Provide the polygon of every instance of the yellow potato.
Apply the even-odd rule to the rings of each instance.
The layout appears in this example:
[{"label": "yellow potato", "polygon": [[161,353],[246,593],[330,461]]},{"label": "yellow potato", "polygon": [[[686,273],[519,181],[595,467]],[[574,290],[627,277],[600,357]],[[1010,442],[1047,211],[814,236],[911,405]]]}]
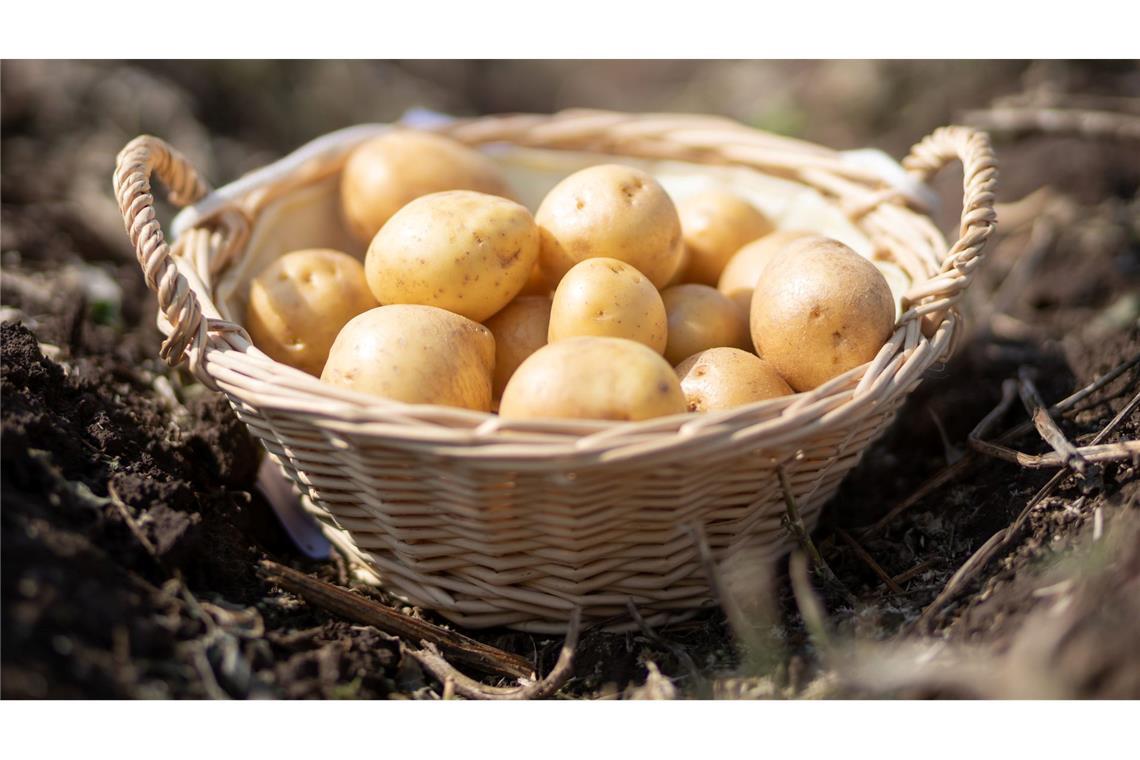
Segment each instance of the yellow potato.
[{"label": "yellow potato", "polygon": [[320,374],[337,333],[354,316],[377,305],[365,281],[364,269],[357,259],[345,253],[328,249],[305,249],[285,254],[259,273],[251,282],[245,318],[245,326],[254,344],[272,358],[313,375]]},{"label": "yellow potato", "polygon": [[894,299],[885,278],[872,263],[838,241],[825,239],[799,242],[790,255],[778,257],[767,266],[753,294],[750,323],[751,336],[758,355],[768,360],[794,390],[803,391],[815,388],[832,378],[872,360],[892,334],[895,317]]},{"label": "yellow potato", "polygon": [[495,339],[496,355],[493,383],[493,396],[499,399],[508,381],[523,361],[547,343],[548,330],[552,302],[550,297],[543,295],[520,296],[484,323]]},{"label": "yellow potato", "polygon": [[751,347],[748,336],[748,316],[734,302],[714,288],[705,285],[689,283],[668,288],[660,294],[667,312],[667,344],[663,355],[673,365],[705,349],[725,346],[741,348]]},{"label": "yellow potato", "polygon": [[771,232],[775,228],[770,220],[750,203],[736,194],[722,190],[710,190],[686,199],[678,204],[684,242],[689,253],[689,262],[682,281],[715,286],[726,264],[741,247]]},{"label": "yellow potato", "polygon": [[771,364],[749,352],[729,347],[719,347],[700,352],[681,362],[676,369],[690,411],[701,412],[721,410],[792,394],[792,389]]},{"label": "yellow potato", "polygon": [[511,200],[471,191],[450,191],[421,196],[397,212],[372,240],[364,263],[369,287],[381,304],[420,304],[443,308],[476,321],[485,320],[509,303],[525,285],[538,257],[539,235],[529,210]]},{"label": "yellow potato", "polygon": [[472,190],[510,198],[511,194],[506,181],[496,164],[484,154],[443,136],[410,130],[388,132],[363,143],[350,154],[342,173],[340,186],[342,215],[350,231],[364,244],[368,243],[391,216],[408,203],[421,196],[447,190]]},{"label": "yellow potato", "polygon": [[522,363],[505,388],[500,405],[500,415],[505,418],[525,419],[548,418],[577,418],[615,420],[639,420],[685,412],[686,404],[678,378],[672,368],[661,356],[642,344],[621,338],[599,337],[576,337],[550,344],[538,350]]},{"label": "yellow potato", "polygon": [[535,216],[541,231],[542,243],[540,261],[548,280],[556,283],[576,264],[585,259],[607,257],[626,262],[640,271],[658,288],[664,287],[676,271],[683,251],[680,222],[674,204],[661,185],[649,174],[628,166],[605,164],[587,168],[570,175],[553,188],[543,200]]},{"label": "yellow potato", "polygon": [[718,280],[717,289],[736,302],[747,314],[750,308],[752,292],[762,273],[764,268],[773,257],[781,253],[793,243],[809,237],[816,237],[814,233],[791,230],[785,231],[781,230],[769,234],[744,246],[733,255],[725,266]]},{"label": "yellow potato", "polygon": [[399,304],[378,307],[360,314],[343,327],[331,349],[320,380],[333,385],[408,403],[446,405],[482,411],[490,411],[495,347],[491,332],[484,326],[453,313],[430,306]]},{"label": "yellow potato", "polygon": [[553,296],[548,337],[551,343],[568,338],[580,336],[601,336],[625,338],[645,344],[660,354],[665,350],[667,338],[667,316],[662,297],[647,278],[633,266],[611,258],[591,258],[576,264],[562,279]]}]

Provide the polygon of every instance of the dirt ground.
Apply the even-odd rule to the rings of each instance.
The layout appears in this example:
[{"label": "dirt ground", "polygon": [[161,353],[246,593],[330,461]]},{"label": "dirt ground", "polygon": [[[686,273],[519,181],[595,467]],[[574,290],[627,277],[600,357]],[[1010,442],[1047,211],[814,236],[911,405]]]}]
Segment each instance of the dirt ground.
[{"label": "dirt ground", "polygon": [[[159,361],[154,298],[146,291],[109,190],[115,154],[136,133],[157,133],[184,151],[214,184],[221,184],[326,131],[357,122],[391,120],[413,105],[455,112],[546,111],[571,105],[716,113],[838,147],[876,146],[896,156],[941,123],[1000,119],[1003,108],[1058,106],[1114,113],[1140,120],[1140,68],[1133,62],[481,62],[475,63],[9,62],[0,69],[2,104],[2,306],[2,646],[0,688],[3,698],[442,698],[443,687],[390,635],[319,610],[257,573],[259,560],[271,559],[327,581],[344,583],[344,567],[306,560],[293,547],[254,485],[260,452],[223,400]],[[970,328],[952,360],[928,376],[826,510],[814,540],[835,579],[790,567],[734,569],[749,614],[728,621],[719,610],[651,633],[584,632],[562,698],[733,698],[966,697],[1140,698],[1140,460],[1118,459],[1045,487],[1057,469],[1032,469],[971,452],[966,436],[1001,400],[1003,381],[1029,375],[1048,404],[1062,400],[1140,354],[1140,141],[1084,121],[1078,127],[994,129],[1001,170],[999,232],[965,306]],[[1140,439],[1140,410],[1126,408],[1140,389],[1140,368],[1135,365],[1055,418],[1071,442],[1085,446],[1118,416],[1103,443]],[[561,639],[491,630],[468,635],[531,660],[545,674],[557,659]],[[961,176],[940,177],[943,229],[954,229]],[[990,559],[965,575],[959,570],[991,538],[1015,524]],[[1050,451],[1032,426],[1008,444],[1031,455]],[[1028,419],[1016,399],[989,439]],[[910,496],[939,473],[945,481],[918,500]],[[380,591],[357,589],[375,601],[390,602]]]}]

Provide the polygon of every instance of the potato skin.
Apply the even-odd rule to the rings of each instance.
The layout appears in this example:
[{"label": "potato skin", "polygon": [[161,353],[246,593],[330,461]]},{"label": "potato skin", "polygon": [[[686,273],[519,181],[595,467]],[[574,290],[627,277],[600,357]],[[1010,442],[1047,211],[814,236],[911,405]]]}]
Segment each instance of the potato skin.
[{"label": "potato skin", "polygon": [[624,338],[637,341],[660,353],[664,352],[667,340],[667,315],[661,295],[647,278],[633,266],[612,258],[591,258],[578,263],[562,279],[553,296],[548,335],[549,342],[580,336],[602,336]]},{"label": "potato skin", "polygon": [[697,353],[684,360],[676,368],[689,410],[695,412],[717,411],[791,394],[793,390],[770,363],[744,350],[728,347],[718,347]]},{"label": "potato skin", "polygon": [[667,314],[667,343],[664,353],[666,360],[675,364],[703,350],[724,346],[740,348],[751,348],[748,333],[748,316],[734,302],[714,288],[705,285],[688,283],[667,288],[661,295]]},{"label": "potato skin", "polygon": [[397,130],[376,137],[361,144],[349,156],[342,172],[340,185],[342,216],[350,231],[363,244],[369,243],[382,226],[402,207],[420,196],[447,190],[470,190],[511,198],[510,188],[497,165],[482,153],[441,135],[411,130]]},{"label": "potato skin", "polygon": [[752,293],[769,261],[789,248],[792,244],[810,237],[819,237],[810,232],[793,230],[780,230],[769,234],[743,246],[731,257],[721,273],[717,283],[717,289],[738,304],[746,314],[750,311]]},{"label": "potato skin", "polygon": [[443,308],[476,321],[485,320],[510,302],[526,284],[538,256],[539,235],[530,212],[524,206],[500,197],[469,191],[449,191],[422,196],[398,211],[377,234],[367,252],[365,266],[369,287],[381,304],[420,304]]},{"label": "potato skin", "polygon": [[677,270],[683,251],[680,221],[674,204],[664,189],[651,175],[632,167],[613,164],[603,164],[581,170],[565,178],[547,194],[535,215],[542,239],[540,262],[548,280],[555,284],[577,263],[588,258],[607,257],[626,262],[640,271],[658,288],[664,287]]},{"label": "potato skin", "polygon": [[481,411],[490,411],[495,347],[491,332],[485,326],[442,309],[420,305],[398,304],[377,307],[357,316],[342,329],[331,349],[320,380],[337,386],[408,403],[446,405]]},{"label": "potato skin", "polygon": [[496,355],[493,382],[493,396],[498,399],[510,378],[525,359],[547,343],[552,301],[550,297],[542,295],[532,295],[518,297],[488,320],[485,325],[491,332],[495,340]]},{"label": "potato skin", "polygon": [[330,249],[305,249],[287,253],[260,272],[251,282],[244,324],[255,346],[274,359],[313,375],[320,375],[337,333],[352,317],[378,305],[366,284],[364,270],[359,261],[348,254]]},{"label": "potato skin", "polygon": [[681,201],[678,206],[685,245],[689,253],[689,262],[681,281],[715,286],[726,264],[741,247],[771,232],[774,228],[772,221],[746,200],[731,192],[716,189],[701,193]]},{"label": "potato skin", "polygon": [[549,344],[537,351],[522,363],[505,388],[500,405],[500,416],[513,419],[572,418],[612,420],[639,420],[685,412],[686,405],[679,381],[674,371],[661,356],[642,344],[622,338],[600,337],[576,337]]},{"label": "potato skin", "polygon": [[799,242],[790,255],[778,257],[768,265],[753,294],[750,323],[751,337],[758,354],[770,362],[795,391],[812,390],[832,378],[871,360],[891,336],[894,327],[895,309],[892,293],[884,277],[872,263],[837,240]]}]

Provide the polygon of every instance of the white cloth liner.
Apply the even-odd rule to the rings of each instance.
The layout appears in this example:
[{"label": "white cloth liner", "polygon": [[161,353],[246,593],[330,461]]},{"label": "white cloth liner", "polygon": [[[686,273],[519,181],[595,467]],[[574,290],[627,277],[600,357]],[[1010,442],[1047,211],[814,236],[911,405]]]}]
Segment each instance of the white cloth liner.
[{"label": "white cloth liner", "polygon": [[[197,203],[182,210],[172,221],[171,230],[176,237],[235,198],[268,184],[315,158],[344,151],[371,137],[391,129],[395,125],[385,124],[362,124],[328,133],[307,143],[282,159],[252,172],[212,192]],[[938,197],[930,187],[909,175],[903,167],[886,153],[876,149],[859,149],[840,153],[843,161],[878,174],[889,184],[908,197],[934,211],[938,205]],[[420,128],[438,126],[452,121],[453,117],[426,109],[415,108],[406,112],[397,124]]]}]

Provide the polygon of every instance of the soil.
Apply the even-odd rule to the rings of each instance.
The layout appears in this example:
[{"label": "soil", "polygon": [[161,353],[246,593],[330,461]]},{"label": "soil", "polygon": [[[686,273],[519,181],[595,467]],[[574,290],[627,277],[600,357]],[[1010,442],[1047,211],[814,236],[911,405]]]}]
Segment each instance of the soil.
[{"label": "soil", "polygon": [[[464,112],[554,109],[552,80],[575,105],[615,106],[607,86],[637,80],[639,108],[718,112],[842,147],[873,144],[897,155],[929,129],[998,98],[1044,92],[1140,98],[1140,73],[1112,64],[900,62],[614,64],[614,77],[590,77],[550,61],[521,74],[523,63],[444,64],[7,62],[3,68],[2,302],[2,509],[2,684],[3,698],[441,698],[443,686],[421,670],[398,639],[318,610],[257,574],[258,560],[273,559],[330,582],[344,582],[342,566],[307,560],[293,547],[255,486],[260,451],[223,400],[159,360],[154,304],[129,250],[108,185],[116,151],[137,132],[167,136],[219,184],[322,132],[360,121],[390,119],[413,104]],[[813,539],[836,580],[812,576],[826,615],[824,630],[806,624],[786,566],[731,569],[755,602],[743,624],[714,611],[648,635],[584,632],[563,698],[719,697],[1140,697],[1140,461],[1105,463],[1097,478],[1067,477],[1038,505],[1021,531],[959,592],[922,617],[956,571],[993,535],[1009,526],[1053,474],[976,455],[963,471],[873,532],[863,531],[968,449],[967,434],[1000,400],[1002,382],[1029,370],[1046,402],[1056,402],[1140,353],[1140,150],[1111,140],[1032,133],[996,137],[1002,171],[999,200],[1009,204],[1045,187],[1050,195],[1003,208],[1002,226],[965,307],[971,330],[947,365],[931,372],[828,507]],[[1071,441],[1085,445],[1138,393],[1140,370],[1134,368],[1057,420]],[[493,630],[464,633],[552,667],[561,640]],[[743,85],[775,82],[786,111],[739,101]],[[943,229],[954,229],[961,175],[939,179]],[[1132,411],[1105,442],[1140,439],[1140,413]],[[1031,454],[1050,450],[1032,430],[1010,444]],[[897,584],[893,591],[844,536],[852,537]],[[1005,430],[1026,419],[1016,403],[996,429]],[[952,81],[937,101],[923,94],[933,81]],[[816,127],[802,115],[829,115]]]}]

